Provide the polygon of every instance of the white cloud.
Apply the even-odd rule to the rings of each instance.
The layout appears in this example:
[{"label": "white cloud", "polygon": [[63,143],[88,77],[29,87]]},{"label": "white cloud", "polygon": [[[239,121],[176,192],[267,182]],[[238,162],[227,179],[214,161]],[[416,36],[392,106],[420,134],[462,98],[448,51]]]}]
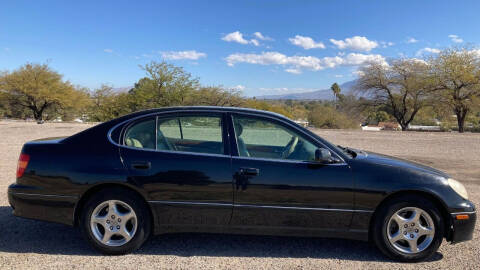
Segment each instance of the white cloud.
[{"label": "white cloud", "polygon": [[289,38],[289,40],[292,44],[302,47],[307,50],[310,49],[319,48],[324,49],[325,47],[325,45],[321,42],[316,42],[310,37],[303,36],[299,35],[297,35],[293,38]]},{"label": "white cloud", "polygon": [[234,86],[231,88],[239,91],[243,91],[246,87],[242,85],[237,85],[235,86]]},{"label": "white cloud", "polygon": [[378,47],[378,42],[369,40],[365,37],[361,36],[353,36],[355,37],[347,38],[344,40],[340,40],[330,39],[330,42],[337,46],[338,49],[348,49],[360,51],[369,51],[373,49],[374,48]]},{"label": "white cloud", "polygon": [[410,61],[420,63],[427,65],[429,64],[425,61],[425,60],[417,58],[409,58]]},{"label": "white cloud", "polygon": [[102,50],[107,53],[113,53],[113,50],[111,49],[107,49],[109,48]]},{"label": "white cloud", "polygon": [[258,88],[259,92],[263,95],[273,94],[292,93],[298,93],[309,92],[314,91],[319,89],[315,88],[298,88],[278,87],[274,87],[270,88],[266,87],[260,87],[262,88]]},{"label": "white cloud", "polygon": [[477,57],[480,57],[480,49],[474,49],[470,51],[472,53],[477,55]]},{"label": "white cloud", "polygon": [[273,39],[271,37],[265,36],[261,33],[260,32],[256,32],[253,34],[257,39],[265,41],[272,41]]},{"label": "white cloud", "polygon": [[299,69],[295,68],[289,68],[285,69],[286,72],[294,74],[300,74],[303,72]]},{"label": "white cloud", "polygon": [[256,46],[259,46],[261,44],[257,41],[259,40],[253,39],[251,39],[250,42],[251,43]]},{"label": "white cloud", "polygon": [[260,54],[256,54],[252,53],[248,54],[242,53],[238,53],[232,54],[225,58],[226,61],[229,66],[233,66],[238,63],[245,63],[263,65],[280,65],[286,67],[285,71],[290,73],[297,74],[301,73],[304,69],[316,71],[325,69],[326,68],[334,68],[338,66],[358,66],[370,62],[378,62],[387,65],[387,63],[384,57],[378,54],[371,54],[351,53],[344,56],[325,57],[321,58],[310,56],[288,56],[278,52],[263,52]]},{"label": "white cloud", "polygon": [[358,77],[365,75],[364,74],[364,72],[359,70],[355,70],[357,71],[353,71],[352,74]]},{"label": "white cloud", "polygon": [[238,31],[236,31],[231,33],[230,33],[221,38],[223,40],[229,42],[236,42],[242,44],[248,44],[248,42],[245,38],[244,40],[243,34]]},{"label": "white cloud", "polygon": [[221,38],[223,40],[229,42],[234,42],[242,44],[252,44],[255,46],[260,46],[260,42],[257,40],[272,40],[271,38],[264,36],[259,32],[255,32],[253,35],[258,39],[252,39],[248,40],[244,38],[244,36],[241,32],[237,31],[230,33]]},{"label": "white cloud", "polygon": [[412,37],[408,38],[406,42],[409,43],[417,43],[418,41],[418,40]]},{"label": "white cloud", "polygon": [[337,78],[342,78],[344,76],[340,74],[338,74],[334,76]]},{"label": "white cloud", "polygon": [[463,41],[463,39],[456,35],[452,35],[454,34],[448,36],[453,42],[458,43],[462,43]]},{"label": "white cloud", "polygon": [[436,48],[432,48],[426,47],[427,48],[420,49],[416,54],[417,56],[421,56],[423,54],[427,53],[436,54],[440,53],[441,50]]},{"label": "white cloud", "polygon": [[386,48],[394,45],[396,44],[392,42],[387,42],[384,41],[380,42],[380,43],[382,47],[382,48]]},{"label": "white cloud", "polygon": [[187,51],[173,51],[161,52],[162,57],[167,60],[180,60],[184,59],[191,60],[197,60],[200,58],[206,57],[207,55],[206,53],[198,52],[194,50],[189,50]]}]

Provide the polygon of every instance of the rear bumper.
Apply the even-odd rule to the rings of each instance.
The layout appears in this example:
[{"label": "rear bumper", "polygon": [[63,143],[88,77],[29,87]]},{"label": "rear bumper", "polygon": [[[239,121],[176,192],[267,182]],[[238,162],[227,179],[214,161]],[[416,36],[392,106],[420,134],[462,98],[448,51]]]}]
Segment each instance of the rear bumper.
[{"label": "rear bumper", "polygon": [[[476,220],[476,212],[475,211],[471,212],[463,212],[451,213],[451,230],[449,235],[447,239],[453,243],[456,243],[471,240],[474,232]],[[464,216],[464,215],[468,216],[468,219],[457,219],[458,214]]]},{"label": "rear bumper", "polygon": [[74,210],[78,198],[74,196],[46,194],[41,194],[33,192],[23,186],[13,184],[8,187],[8,197],[9,203],[13,209],[12,213],[16,216],[33,219],[59,223],[70,225],[74,225]]}]

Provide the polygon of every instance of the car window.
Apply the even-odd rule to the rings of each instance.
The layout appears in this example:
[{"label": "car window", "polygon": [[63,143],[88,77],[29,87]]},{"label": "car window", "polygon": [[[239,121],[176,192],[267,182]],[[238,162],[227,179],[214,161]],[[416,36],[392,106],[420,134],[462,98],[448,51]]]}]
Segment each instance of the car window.
[{"label": "car window", "polygon": [[222,135],[222,122],[220,116],[183,116],[185,117],[161,118],[158,119],[157,142],[157,150],[164,150],[202,153],[219,154],[224,154],[224,151]]},{"label": "car window", "polygon": [[261,158],[287,159],[291,160],[310,161],[314,160],[316,147],[315,145],[293,130],[269,120],[242,116],[234,116],[233,118],[239,156]]},{"label": "car window", "polygon": [[132,147],[150,149],[155,149],[155,119],[151,118],[151,119],[141,121],[136,123],[129,127],[125,134],[124,141],[125,145]]}]

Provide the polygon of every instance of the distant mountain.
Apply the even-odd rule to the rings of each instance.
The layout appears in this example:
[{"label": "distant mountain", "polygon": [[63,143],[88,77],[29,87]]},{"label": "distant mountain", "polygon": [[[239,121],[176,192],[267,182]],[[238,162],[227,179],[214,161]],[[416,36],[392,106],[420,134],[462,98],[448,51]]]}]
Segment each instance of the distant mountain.
[{"label": "distant mountain", "polygon": [[[287,94],[271,95],[256,96],[257,99],[282,100],[290,99],[295,100],[333,100],[334,96],[330,88],[326,89],[322,89],[308,92],[294,93]],[[356,82],[357,81],[353,80],[340,84],[341,92],[342,94],[347,95],[351,93]]]}]

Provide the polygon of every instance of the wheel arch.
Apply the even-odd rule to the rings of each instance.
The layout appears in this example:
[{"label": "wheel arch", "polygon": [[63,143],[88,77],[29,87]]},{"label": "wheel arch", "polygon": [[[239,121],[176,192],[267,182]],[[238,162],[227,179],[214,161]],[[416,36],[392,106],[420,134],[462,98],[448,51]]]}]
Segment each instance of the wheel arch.
[{"label": "wheel arch", "polygon": [[386,196],[377,206],[375,210],[370,219],[369,226],[369,240],[373,240],[372,236],[373,228],[375,221],[377,215],[380,209],[390,202],[392,200],[399,197],[406,195],[416,195],[427,199],[434,203],[439,210],[443,219],[444,224],[445,228],[444,236],[449,240],[450,236],[450,226],[451,228],[450,216],[447,210],[446,204],[441,200],[439,196],[431,192],[423,190],[401,190],[392,193]]},{"label": "wheel arch", "polygon": [[91,187],[84,192],[80,197],[79,201],[76,203],[74,211],[74,223],[73,221],[74,226],[78,226],[78,223],[80,219],[81,211],[88,200],[92,195],[101,190],[115,188],[121,188],[132,192],[136,194],[140,197],[147,208],[151,217],[152,229],[155,228],[155,223],[156,217],[155,213],[148,203],[148,202],[144,195],[136,188],[124,183],[102,183]]}]

